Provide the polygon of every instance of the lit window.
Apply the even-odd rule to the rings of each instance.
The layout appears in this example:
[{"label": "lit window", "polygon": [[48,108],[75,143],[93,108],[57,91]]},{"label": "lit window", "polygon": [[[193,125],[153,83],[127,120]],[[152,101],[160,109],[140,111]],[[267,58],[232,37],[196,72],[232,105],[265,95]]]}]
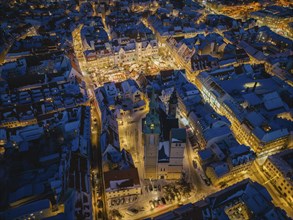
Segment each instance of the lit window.
[{"label": "lit window", "polygon": [[153,130],[155,127],[154,123],[153,125],[152,123],[150,126],[150,130],[151,128]]}]

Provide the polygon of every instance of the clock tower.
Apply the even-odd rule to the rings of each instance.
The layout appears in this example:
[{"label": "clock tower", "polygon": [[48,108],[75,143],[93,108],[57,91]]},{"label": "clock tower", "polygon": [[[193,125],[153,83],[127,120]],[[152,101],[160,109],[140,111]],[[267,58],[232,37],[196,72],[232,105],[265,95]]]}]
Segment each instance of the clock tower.
[{"label": "clock tower", "polygon": [[158,149],[160,138],[160,134],[161,132],[159,115],[157,111],[158,106],[155,95],[154,90],[152,92],[151,99],[149,105],[149,113],[148,113],[143,121],[143,128],[144,150],[144,158],[145,178],[148,179],[156,179],[157,177],[157,173],[158,153]]}]

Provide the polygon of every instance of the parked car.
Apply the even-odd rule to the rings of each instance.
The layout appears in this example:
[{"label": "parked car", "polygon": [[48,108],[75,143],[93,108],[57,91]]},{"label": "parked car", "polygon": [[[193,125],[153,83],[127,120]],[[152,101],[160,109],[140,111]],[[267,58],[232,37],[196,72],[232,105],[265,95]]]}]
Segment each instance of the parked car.
[{"label": "parked car", "polygon": [[103,204],[102,200],[98,200],[97,203],[98,208],[103,208]]},{"label": "parked car", "polygon": [[154,200],[153,202],[155,207],[158,207],[159,205],[159,201],[158,200]]},{"label": "parked car", "polygon": [[150,200],[149,202],[151,209],[154,209],[155,207],[154,203],[152,203],[154,202]]},{"label": "parked car", "polygon": [[138,213],[139,211],[137,209],[133,208],[128,208],[126,212],[128,214],[132,216]]},{"label": "parked car", "polygon": [[227,183],[221,183],[220,186],[222,188],[226,187],[227,185]]}]

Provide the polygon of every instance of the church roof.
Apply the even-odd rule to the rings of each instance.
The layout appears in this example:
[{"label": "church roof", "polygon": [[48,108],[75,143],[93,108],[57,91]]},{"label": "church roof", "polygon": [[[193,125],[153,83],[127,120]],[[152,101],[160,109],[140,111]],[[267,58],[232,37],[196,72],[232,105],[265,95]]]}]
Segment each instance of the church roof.
[{"label": "church roof", "polygon": [[158,157],[158,162],[169,162],[169,152],[170,154],[169,150],[170,152],[169,147],[169,142],[167,141],[163,141],[165,142],[160,142],[159,146]]},{"label": "church roof", "polygon": [[179,126],[178,119],[176,118],[168,118],[166,113],[161,109],[160,109],[159,113],[160,117],[162,134],[161,138],[165,141],[169,140],[170,138],[170,132],[172,128],[178,128]]},{"label": "church roof", "polygon": [[155,98],[155,94],[154,89],[152,90],[151,99],[149,105],[150,110],[147,114],[145,118],[143,120],[143,132],[146,133],[151,134],[149,133],[161,134],[160,123],[159,115],[157,111],[158,107],[158,104]]},{"label": "church roof", "polygon": [[169,102],[171,104],[177,104],[178,103],[177,92],[176,94],[176,90],[175,87],[170,97]]},{"label": "church roof", "polygon": [[171,131],[171,141],[174,143],[178,142],[181,143],[179,142],[183,143],[181,142],[185,143],[186,141],[186,129],[184,128],[172,128]]}]

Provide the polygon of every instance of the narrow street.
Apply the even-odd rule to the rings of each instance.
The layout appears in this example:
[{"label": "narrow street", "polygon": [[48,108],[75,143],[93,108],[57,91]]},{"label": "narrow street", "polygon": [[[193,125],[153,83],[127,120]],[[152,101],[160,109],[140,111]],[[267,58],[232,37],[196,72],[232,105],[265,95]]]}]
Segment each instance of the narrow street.
[{"label": "narrow street", "polygon": [[193,154],[191,146],[189,141],[187,140],[186,148],[185,149],[184,155],[185,161],[184,159],[185,166],[185,170],[187,170],[189,171],[187,175],[188,175],[189,182],[193,185],[193,191],[198,192],[202,190],[203,186],[199,176],[196,169],[194,168],[193,163]]},{"label": "narrow street", "polygon": [[[107,214],[107,209],[106,205],[107,203],[105,194],[104,189],[103,171],[102,160],[102,154],[100,146],[100,140],[101,130],[102,126],[101,117],[96,101],[94,101],[92,105],[92,109],[93,115],[92,119],[97,121],[93,123],[92,138],[92,161],[91,165],[92,165],[91,169],[97,177],[98,182],[95,182],[95,184],[93,188],[93,193],[95,198],[96,198],[93,204],[95,204],[94,210],[96,210],[95,217],[94,219],[96,219],[98,209],[97,206],[98,206],[97,201],[98,200],[97,195],[100,195],[103,203],[102,211],[103,215],[103,219],[108,219]],[[95,191],[97,190],[98,192]]]},{"label": "narrow street", "polygon": [[[107,213],[112,209],[118,209],[124,215],[124,219],[139,219],[156,216],[178,207],[178,201],[150,211],[149,199],[150,200],[161,195],[157,192],[152,194],[145,191],[145,187],[149,184],[144,178],[144,150],[141,127],[141,120],[148,111],[148,107],[143,111],[123,116],[118,120],[119,126],[118,130],[119,134],[120,148],[129,151],[132,155],[135,166],[138,169],[143,195],[139,197],[135,204],[124,204],[116,207],[109,207],[108,201],[106,201],[103,182],[102,158],[99,139],[101,132],[101,117],[96,99],[92,104],[92,168],[92,173],[97,176],[97,181],[93,181],[92,191],[93,195],[93,201],[94,219],[97,219],[97,213],[101,210],[97,206],[97,202],[100,198],[103,202],[103,206],[102,210],[104,214],[104,219],[107,219]],[[184,153],[184,162],[183,166],[187,176],[186,180],[192,184],[192,188],[191,197],[184,200],[184,204],[191,202],[195,202],[221,189],[212,185],[208,186],[201,177],[205,175],[200,165],[199,159],[193,150],[191,145],[187,139],[186,147]],[[232,179],[227,185],[231,185],[247,177],[249,177],[265,186],[272,196],[275,205],[281,207],[286,207],[286,212],[292,215],[292,211],[286,202],[277,192],[273,187],[270,182],[266,183],[266,178],[257,166],[255,172],[246,174],[238,178]],[[80,34],[80,26],[74,34],[74,46],[81,65],[85,62],[81,51],[82,45]],[[130,217],[127,213],[127,209],[133,205],[142,205],[146,210]],[[84,78],[87,84],[87,88],[94,94],[93,81],[88,74]],[[158,68],[164,66],[165,68],[176,69],[180,68],[175,61],[169,66],[163,64],[163,58],[157,65]],[[186,74],[188,79],[195,84],[196,77],[187,71]],[[142,19],[143,23],[154,31],[146,19]],[[168,53],[168,60],[173,60],[173,57]],[[108,36],[110,37],[109,29],[106,29]],[[103,18],[103,23],[106,28],[105,19]],[[99,70],[100,74],[105,72],[103,70]],[[222,36],[222,31],[218,33]],[[169,53],[169,48],[165,50]],[[107,72],[111,72],[109,69]]]},{"label": "narrow street", "polygon": [[285,210],[287,212],[288,216],[293,216],[293,209],[289,205],[287,202],[280,193],[276,190],[271,181],[271,179],[269,179],[265,176],[263,171],[262,171],[260,166],[255,162],[252,167],[250,171],[250,175],[249,175],[251,179],[259,183],[265,187],[268,191],[270,194],[272,198],[272,202],[278,207]]}]

